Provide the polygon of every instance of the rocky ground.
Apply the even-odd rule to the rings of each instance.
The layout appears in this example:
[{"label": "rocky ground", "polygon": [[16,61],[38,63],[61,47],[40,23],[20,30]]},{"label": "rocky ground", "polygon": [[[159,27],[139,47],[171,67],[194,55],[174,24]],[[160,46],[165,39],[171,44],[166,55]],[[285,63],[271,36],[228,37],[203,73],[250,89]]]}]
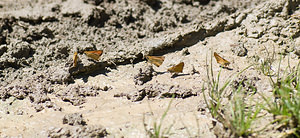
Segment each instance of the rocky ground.
[{"label": "rocky ground", "polygon": [[[299,6],[300,0],[203,0],[134,0],[130,1],[120,0],[40,0],[34,1],[0,0],[0,96],[0,137],[93,137],[97,136],[118,137],[148,137],[154,130],[154,123],[163,122],[162,131],[170,127],[170,133],[164,135],[171,137],[234,137],[233,130],[221,121],[211,115],[210,108],[205,102],[204,95],[208,96],[210,75],[214,72],[214,79],[220,71],[220,87],[229,79],[233,80],[229,85],[234,89],[242,85],[243,89],[252,94],[247,97],[256,103],[263,103],[261,95],[270,96],[273,89],[269,76],[260,67],[272,59],[271,72],[284,72],[288,69],[295,69],[299,63],[300,51],[300,11]],[[248,135],[255,137],[279,137],[286,129],[278,129],[274,123],[269,124],[274,120],[273,116],[264,109],[259,113],[259,117],[253,124],[253,128],[257,130],[265,126],[264,130]],[[159,67],[150,64],[146,59],[146,55],[165,56],[163,64]],[[83,52],[90,50],[101,50],[105,51],[98,62],[86,56]],[[214,51],[231,63],[228,67],[221,67],[212,56]],[[184,62],[183,72],[175,75],[166,70],[180,62]],[[73,67],[73,56],[74,52],[78,52],[78,65]],[[230,98],[224,98],[223,104],[225,108],[230,102]],[[159,121],[166,111],[168,111],[163,121]]]}]

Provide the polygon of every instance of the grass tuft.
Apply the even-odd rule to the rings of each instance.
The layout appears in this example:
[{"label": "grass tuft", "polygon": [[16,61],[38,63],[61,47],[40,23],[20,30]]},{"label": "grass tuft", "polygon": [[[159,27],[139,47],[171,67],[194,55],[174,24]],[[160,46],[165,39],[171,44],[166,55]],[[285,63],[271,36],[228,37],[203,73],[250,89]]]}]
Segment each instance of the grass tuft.
[{"label": "grass tuft", "polygon": [[257,104],[253,107],[254,106],[247,106],[246,102],[246,98],[243,91],[241,86],[240,86],[235,93],[232,100],[231,99],[230,109],[231,113],[230,114],[230,129],[233,133],[233,135],[238,136],[248,136],[255,132],[257,132],[252,129],[251,125],[257,118],[258,112],[259,114],[262,108],[263,107],[259,104]]},{"label": "grass tuft", "polygon": [[[223,124],[224,128],[225,129],[229,128],[231,135],[238,136],[248,136],[255,132],[252,129],[251,125],[257,118],[258,113],[262,110],[261,105],[258,105],[254,107],[248,106],[245,101],[246,96],[244,89],[240,82],[237,89],[231,89],[228,87],[232,83],[234,79],[250,67],[253,65],[249,66],[234,76],[226,80],[224,84],[220,87],[220,79],[222,68],[215,79],[214,76],[212,66],[212,57],[211,59],[210,70],[206,59],[207,75],[208,80],[207,83],[207,94],[205,94],[205,87],[204,83],[202,89],[205,102],[213,118],[214,118]],[[230,108],[229,115],[225,114],[228,109],[222,102],[225,98],[229,99],[230,104]]]},{"label": "grass tuft", "polygon": [[[157,120],[153,123],[153,127],[151,128],[147,127],[147,125],[145,121],[145,115],[143,115],[143,122],[144,128],[146,132],[147,135],[151,138],[165,138],[172,135],[171,130],[174,124],[174,123],[167,127],[168,128],[162,129],[162,128],[165,117],[166,119],[167,114],[170,109],[172,103],[174,99],[175,95],[173,95],[171,100],[168,105],[167,109],[166,109],[161,117],[159,123]],[[154,115],[152,111],[151,110],[152,115]]]},{"label": "grass tuft", "polygon": [[274,83],[273,88],[273,100],[264,96],[262,96],[267,105],[266,107],[265,107],[268,112],[273,114],[275,117],[275,121],[273,122],[278,122],[280,126],[277,128],[281,129],[283,128],[287,129],[286,132],[282,132],[284,136],[293,136],[300,137],[300,70],[299,66],[300,62],[299,61],[298,65],[295,70],[288,74],[279,78],[279,72],[277,75],[277,81]]}]

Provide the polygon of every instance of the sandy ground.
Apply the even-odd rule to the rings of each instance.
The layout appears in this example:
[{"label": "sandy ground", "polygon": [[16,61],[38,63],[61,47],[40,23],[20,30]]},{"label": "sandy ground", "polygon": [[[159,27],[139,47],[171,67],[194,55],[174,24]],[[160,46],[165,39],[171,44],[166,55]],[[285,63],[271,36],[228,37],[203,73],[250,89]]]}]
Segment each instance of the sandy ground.
[{"label": "sandy ground", "polygon": [[[275,56],[272,70],[277,73],[279,64],[282,73],[289,65],[292,69],[299,63],[300,47],[299,0],[247,0],[243,1],[233,0],[213,0],[209,2],[205,0],[137,0],[129,1],[107,0],[82,0],[14,1],[2,0],[0,4],[0,45],[0,112],[0,137],[7,137],[123,137],[148,137],[145,130],[153,130],[153,122],[158,122],[171,102],[168,114],[163,122],[162,131],[172,125],[170,137],[229,137],[231,133],[220,126],[210,114],[203,97],[203,93],[207,92],[207,68],[212,67],[215,75],[221,70],[220,86],[224,84],[227,79],[246,82],[244,87],[254,86],[258,91],[251,96],[259,102],[259,94],[269,95],[272,90],[269,77],[264,75],[259,69],[259,65],[271,56]],[[264,131],[258,134],[254,134],[253,137],[278,137],[280,132],[271,125]],[[105,51],[98,62],[89,58],[82,52],[89,50],[101,50]],[[146,60],[146,55],[165,56],[163,64],[159,67],[153,65]],[[261,112],[263,117],[253,125],[259,127],[267,125],[273,118],[269,113]],[[230,62],[229,68],[222,68],[213,57],[213,51]],[[183,72],[177,75],[167,72],[167,69],[181,62],[184,62]],[[78,52],[79,59],[76,67],[72,66],[74,52]],[[235,75],[250,67],[240,75]],[[280,63],[280,54],[284,55]],[[173,93],[176,97],[171,101]],[[225,100],[224,105],[229,103]]]}]

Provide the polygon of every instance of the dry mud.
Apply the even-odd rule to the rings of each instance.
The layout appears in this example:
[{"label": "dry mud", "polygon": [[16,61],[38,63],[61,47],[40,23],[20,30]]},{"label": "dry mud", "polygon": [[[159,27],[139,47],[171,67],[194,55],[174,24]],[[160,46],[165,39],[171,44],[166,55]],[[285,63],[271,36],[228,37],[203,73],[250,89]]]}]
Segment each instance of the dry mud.
[{"label": "dry mud", "polygon": [[[229,133],[211,117],[204,101],[202,87],[207,79],[207,63],[213,67],[215,75],[221,70],[221,83],[250,65],[258,63],[269,57],[271,52],[275,53],[275,63],[272,69],[277,72],[280,58],[279,54],[284,55],[280,65],[284,68],[288,66],[294,67],[298,64],[300,55],[300,26],[299,21],[300,11],[299,6],[300,0],[194,0],[134,0],[130,1],[118,0],[44,0],[31,1],[1,0],[0,5],[0,94],[0,137],[76,137],[147,137],[143,124],[147,123],[146,128],[150,129],[155,121],[160,118],[170,102],[172,95],[176,95],[164,123],[163,128],[173,124],[171,137],[216,137],[221,136],[228,137]],[[252,66],[236,79],[232,87],[236,87],[240,83],[248,90],[256,89],[254,96],[259,97],[258,93],[268,94],[272,89],[268,78],[259,71],[256,67]],[[159,67],[153,66],[146,62],[145,55],[166,56],[165,62]],[[214,51],[231,62],[227,69],[222,69],[214,59],[210,60]],[[100,61],[91,60],[82,53],[87,50],[104,50]],[[175,76],[165,71],[170,67],[180,62],[185,62],[183,72]],[[257,136],[264,137],[276,137],[280,132],[271,126]],[[273,119],[271,115],[265,114],[263,120],[256,123],[257,126],[263,126]],[[79,58],[77,67],[73,67],[72,60],[74,52],[78,52]]]}]

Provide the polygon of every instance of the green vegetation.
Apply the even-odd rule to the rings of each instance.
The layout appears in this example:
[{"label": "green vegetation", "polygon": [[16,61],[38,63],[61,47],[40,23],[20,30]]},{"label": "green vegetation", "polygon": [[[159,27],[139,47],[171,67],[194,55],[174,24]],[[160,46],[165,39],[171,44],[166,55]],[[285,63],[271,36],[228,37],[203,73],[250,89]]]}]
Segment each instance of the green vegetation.
[{"label": "green vegetation", "polygon": [[[212,57],[209,66],[206,59],[207,81],[203,83],[202,90],[205,102],[210,112],[211,116],[219,122],[222,123],[225,131],[234,137],[242,137],[255,136],[252,134],[258,134],[272,124],[278,126],[274,128],[280,131],[283,137],[300,137],[300,61],[297,66],[292,69],[289,63],[284,72],[280,71],[282,57],[280,57],[278,68],[278,72],[271,70],[275,60],[274,54],[271,57],[256,65],[257,69],[270,79],[270,84],[272,88],[273,95],[267,97],[261,93],[257,93],[263,98],[255,100],[262,100],[266,103],[253,102],[251,91],[257,92],[256,86],[251,86],[252,83],[242,82],[244,80],[235,81],[235,85],[232,85],[236,78],[251,66],[249,66],[240,72],[221,82],[221,74],[223,67],[216,76],[213,72],[212,61]],[[171,136],[170,130],[174,126],[172,125],[162,130],[162,125],[165,118],[166,117],[173,99],[172,98],[167,108],[161,117],[159,123],[156,120],[151,128],[147,128],[147,125],[144,120],[144,127],[147,134],[152,138],[159,138]],[[258,130],[258,126],[254,126],[255,122],[263,116],[258,117],[262,110],[266,111],[274,116],[274,121],[270,121],[270,123],[264,126],[262,129]],[[191,137],[191,134],[187,128],[187,132]]]},{"label": "green vegetation", "polygon": [[[210,70],[207,64],[207,76],[208,80],[206,84],[207,84],[207,95],[205,92],[205,84],[202,89],[204,98],[207,106],[213,118],[217,119],[218,121],[222,123],[224,127],[229,129],[232,135],[237,136],[248,136],[257,131],[253,131],[251,124],[258,118],[257,116],[261,109],[261,105],[257,104],[257,105],[253,107],[246,104],[245,100],[247,97],[246,93],[240,82],[238,89],[233,89],[235,88],[230,89],[230,85],[234,79],[246,70],[252,66],[249,66],[243,70],[235,76],[226,80],[224,84],[220,87],[220,81],[221,69],[219,72],[215,80],[212,67],[210,64]],[[225,112],[227,108],[222,101],[227,98],[229,101],[230,111]]]},{"label": "green vegetation", "polygon": [[269,54],[268,50],[266,48],[267,54],[267,58],[263,62],[258,65],[261,72],[265,75],[269,77],[272,87],[273,97],[267,97],[262,94],[260,94],[267,105],[263,108],[270,113],[274,115],[275,120],[271,124],[276,122],[280,125],[277,128],[278,130],[283,131],[282,136],[284,137],[291,136],[300,137],[300,70],[299,66],[300,62],[299,61],[298,66],[293,69],[291,69],[290,63],[288,58],[288,65],[284,71],[285,72],[280,72],[280,70],[282,59],[282,54],[280,57],[278,68],[278,72],[274,72],[271,68],[274,63],[275,59],[275,51],[273,51],[273,54]]},{"label": "green vegetation", "polygon": [[[220,121],[223,122],[225,121],[222,112],[222,102],[226,88],[229,86],[230,82],[229,80],[226,81],[224,85],[220,88],[220,79],[221,69],[219,72],[216,79],[215,80],[213,71],[212,67],[212,63],[210,66],[210,70],[207,63],[207,58],[206,60],[207,78],[208,80],[206,84],[207,84],[207,88],[208,94],[207,92],[208,98],[206,98],[205,89],[205,85],[203,84],[202,90],[205,101],[206,104],[213,118],[215,118]],[[211,64],[212,62],[212,56],[211,58]]]},{"label": "green vegetation", "polygon": [[[166,118],[167,114],[170,109],[173,99],[174,101],[174,96],[173,94],[171,101],[169,103],[167,108],[164,112],[160,119],[159,123],[158,124],[157,120],[153,123],[153,127],[152,128],[148,128],[146,123],[145,120],[145,114],[143,117],[143,122],[144,128],[147,134],[151,138],[164,138],[169,136],[173,134],[170,132],[172,128],[174,123],[172,124],[168,127],[162,130],[162,126],[165,118]],[[151,110],[151,114],[154,115],[154,114]]]},{"label": "green vegetation", "polygon": [[299,64],[298,64],[297,68],[291,71],[292,72],[280,78],[280,76],[279,71],[277,75],[277,80],[275,81],[270,77],[272,83],[273,89],[273,95],[272,99],[262,96],[267,104],[266,108],[265,108],[268,112],[273,114],[276,118],[274,122],[278,122],[280,125],[279,129],[280,128],[285,128],[288,130],[282,134],[285,136],[292,136],[300,137],[300,72]]},{"label": "green vegetation", "polygon": [[257,116],[258,114],[261,110],[262,109],[260,104],[256,104],[253,108],[253,106],[247,106],[246,102],[246,98],[244,94],[244,91],[241,90],[244,89],[240,86],[235,93],[232,100],[231,99],[230,109],[231,113],[229,114],[231,115],[229,119],[230,123],[230,129],[236,137],[237,136],[248,136],[255,132],[252,128],[251,126],[253,122],[257,119]]},{"label": "green vegetation", "polygon": [[[275,72],[271,69],[273,68],[271,68],[275,60],[275,48],[273,48],[273,52],[271,54],[265,46],[266,54],[267,54],[266,58],[262,59],[260,64],[258,64],[258,67],[259,69],[264,75],[269,76],[274,76],[275,74]],[[256,62],[258,62],[257,60]]]}]

